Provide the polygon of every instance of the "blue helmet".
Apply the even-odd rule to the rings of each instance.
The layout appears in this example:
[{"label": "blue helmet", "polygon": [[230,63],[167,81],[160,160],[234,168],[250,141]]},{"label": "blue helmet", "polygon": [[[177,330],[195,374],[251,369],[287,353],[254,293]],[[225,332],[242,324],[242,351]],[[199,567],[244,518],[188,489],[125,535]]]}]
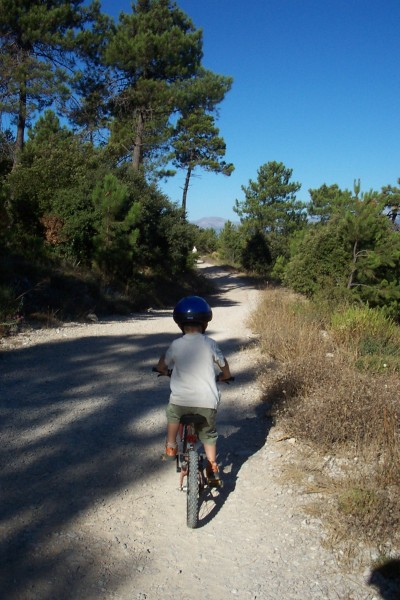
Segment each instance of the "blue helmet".
[{"label": "blue helmet", "polygon": [[188,296],[181,299],[177,304],[173,312],[173,319],[182,330],[185,324],[194,324],[194,323],[202,325],[204,332],[208,322],[212,321],[212,310],[208,303],[202,298],[198,296]]}]

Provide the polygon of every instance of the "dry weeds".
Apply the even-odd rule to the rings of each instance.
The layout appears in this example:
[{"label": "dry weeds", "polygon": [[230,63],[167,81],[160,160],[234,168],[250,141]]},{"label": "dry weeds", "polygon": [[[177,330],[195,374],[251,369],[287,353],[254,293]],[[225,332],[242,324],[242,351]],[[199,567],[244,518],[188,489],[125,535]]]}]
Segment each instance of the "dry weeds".
[{"label": "dry weeds", "polygon": [[[312,477],[314,491],[320,498],[318,504],[330,526],[331,540],[339,538],[350,547],[355,536],[381,550],[400,553],[400,380],[397,369],[378,371],[369,369],[359,363],[359,347],[350,335],[337,335],[330,328],[330,322],[314,316],[317,312],[310,303],[284,290],[266,292],[260,307],[252,318],[252,327],[258,332],[265,364],[262,380],[265,401],[269,403],[274,418],[286,432],[302,442],[312,446],[316,456],[340,460],[343,468],[339,469],[321,468],[321,477]],[[292,472],[298,468],[309,483],[310,475],[304,461],[302,465],[292,466]],[[270,369],[271,360],[275,362],[275,369]],[[400,346],[395,348],[394,355],[400,350]]]}]

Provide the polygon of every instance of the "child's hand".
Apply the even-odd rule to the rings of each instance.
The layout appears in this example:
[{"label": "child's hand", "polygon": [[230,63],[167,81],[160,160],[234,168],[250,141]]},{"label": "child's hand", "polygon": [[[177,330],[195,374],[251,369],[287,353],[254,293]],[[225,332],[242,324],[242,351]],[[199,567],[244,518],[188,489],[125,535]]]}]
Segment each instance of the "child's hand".
[{"label": "child's hand", "polygon": [[235,378],[230,375],[227,378],[223,373],[219,373],[216,378],[217,382],[223,382],[229,384],[232,380],[233,382]]},{"label": "child's hand", "polygon": [[157,366],[152,368],[152,371],[158,373],[158,377],[165,376],[171,377],[172,370],[166,369],[161,369]]}]

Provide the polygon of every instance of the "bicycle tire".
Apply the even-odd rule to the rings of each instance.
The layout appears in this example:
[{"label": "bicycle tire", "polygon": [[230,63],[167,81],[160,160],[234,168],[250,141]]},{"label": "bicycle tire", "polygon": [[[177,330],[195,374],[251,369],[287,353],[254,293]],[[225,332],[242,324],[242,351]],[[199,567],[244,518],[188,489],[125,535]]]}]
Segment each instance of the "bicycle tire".
[{"label": "bicycle tire", "polygon": [[199,461],[198,453],[194,450],[189,450],[188,459],[187,491],[187,526],[190,528],[196,528],[198,523],[199,497],[198,461]]}]

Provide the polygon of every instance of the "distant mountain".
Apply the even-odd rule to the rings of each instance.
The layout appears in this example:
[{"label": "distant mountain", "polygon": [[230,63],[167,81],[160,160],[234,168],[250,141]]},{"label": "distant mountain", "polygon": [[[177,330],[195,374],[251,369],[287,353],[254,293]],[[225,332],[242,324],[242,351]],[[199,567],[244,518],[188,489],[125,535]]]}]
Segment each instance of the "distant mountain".
[{"label": "distant mountain", "polygon": [[200,219],[192,222],[197,226],[204,229],[209,229],[211,228],[217,231],[221,231],[228,220],[220,217],[205,217]]}]

